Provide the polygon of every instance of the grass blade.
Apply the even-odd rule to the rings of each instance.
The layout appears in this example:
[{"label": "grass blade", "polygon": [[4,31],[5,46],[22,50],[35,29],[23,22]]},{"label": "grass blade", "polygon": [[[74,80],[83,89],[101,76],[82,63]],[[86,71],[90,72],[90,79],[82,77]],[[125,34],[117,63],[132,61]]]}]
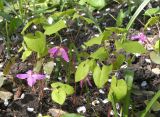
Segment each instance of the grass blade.
[{"label": "grass blade", "polygon": [[146,108],[142,113],[140,117],[145,117],[148,112],[152,106],[160,96],[160,89],[154,96],[150,102],[148,103]]},{"label": "grass blade", "polygon": [[131,26],[139,14],[143,9],[151,0],[144,0],[137,10],[136,11],[130,20],[126,28],[128,30],[129,30]]}]

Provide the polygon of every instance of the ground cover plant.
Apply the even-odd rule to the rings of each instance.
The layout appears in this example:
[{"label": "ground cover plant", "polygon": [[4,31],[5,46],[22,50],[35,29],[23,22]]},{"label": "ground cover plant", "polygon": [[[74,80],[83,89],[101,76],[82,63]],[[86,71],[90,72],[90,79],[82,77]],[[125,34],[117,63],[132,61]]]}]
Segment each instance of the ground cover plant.
[{"label": "ground cover plant", "polygon": [[160,59],[160,1],[156,0],[114,0],[112,1],[106,0],[21,0],[1,0],[0,3],[0,117],[89,117],[160,117],[160,111]]}]

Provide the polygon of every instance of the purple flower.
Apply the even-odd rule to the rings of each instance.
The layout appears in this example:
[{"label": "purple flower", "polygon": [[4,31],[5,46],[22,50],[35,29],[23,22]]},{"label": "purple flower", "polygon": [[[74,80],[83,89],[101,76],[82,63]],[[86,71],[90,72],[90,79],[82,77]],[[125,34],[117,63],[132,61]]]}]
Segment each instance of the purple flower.
[{"label": "purple flower", "polygon": [[34,74],[32,70],[30,70],[25,73],[27,74],[17,74],[16,77],[20,79],[26,79],[29,86],[32,87],[36,82],[36,80],[40,80],[45,78],[45,75],[35,73]]},{"label": "purple flower", "polygon": [[147,39],[146,35],[143,33],[139,33],[139,34],[131,36],[131,40],[137,40],[141,43],[144,43]]},{"label": "purple flower", "polygon": [[92,87],[92,85],[89,79],[87,78],[86,78],[80,81],[80,86],[82,89],[84,82],[87,82],[90,87]]},{"label": "purple flower", "polygon": [[68,55],[65,49],[61,47],[57,46],[52,48],[47,52],[49,52],[51,57],[53,58],[59,56],[63,58],[66,62],[70,62],[69,61]]}]

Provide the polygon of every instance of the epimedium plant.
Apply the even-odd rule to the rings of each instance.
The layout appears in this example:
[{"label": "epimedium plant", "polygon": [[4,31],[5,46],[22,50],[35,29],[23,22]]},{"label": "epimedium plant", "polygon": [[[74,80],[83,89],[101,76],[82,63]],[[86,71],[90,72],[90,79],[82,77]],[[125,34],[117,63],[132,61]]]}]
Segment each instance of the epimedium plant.
[{"label": "epimedium plant", "polygon": [[[75,73],[75,82],[80,82],[81,89],[83,87],[83,83],[88,83],[90,87],[94,85],[89,81],[93,80],[94,84],[99,88],[102,88],[109,84],[107,80],[111,78],[111,82],[108,96],[107,96],[112,105],[114,111],[115,117],[118,117],[118,114],[125,117],[127,117],[129,112],[129,106],[131,103],[130,95],[131,95],[133,80],[134,76],[133,72],[129,71],[125,73],[124,79],[119,79],[114,75],[110,75],[121,67],[125,63],[131,65],[132,58],[128,58],[119,52],[123,51],[132,54],[138,53],[143,54],[147,52],[143,45],[146,41],[146,37],[142,32],[137,35],[133,35],[129,40],[126,35],[131,26],[136,18],[142,10],[150,1],[150,0],[143,1],[131,19],[126,28],[122,28],[124,14],[122,10],[118,15],[116,23],[117,27],[107,27],[102,31],[97,20],[92,17],[91,12],[87,17],[81,15],[74,9],[68,9],[65,11],[62,10],[68,5],[74,1],[67,0],[58,1],[54,3],[48,0],[46,1],[37,1],[33,0],[34,4],[30,4],[29,10],[34,12],[35,17],[28,21],[24,27],[21,33],[23,37],[22,47],[19,49],[19,53],[23,53],[21,58],[23,62],[34,55],[36,55],[36,64],[33,70],[29,70],[24,74],[17,74],[17,78],[22,79],[26,79],[27,83],[32,88],[38,80],[51,80],[46,78],[46,77],[51,75],[56,63],[60,63],[64,67],[70,65],[72,61],[73,63],[71,49],[75,48],[74,49],[77,57],[76,60],[78,66]],[[97,26],[100,33],[98,36],[93,37],[87,41],[82,45],[83,51],[91,48],[96,45],[99,47],[94,51],[88,54],[87,52],[85,57],[83,52],[78,53],[74,44],[70,44],[70,47],[66,49],[66,46],[63,46],[63,38],[60,33],[64,30],[69,29],[69,20],[74,20],[72,21],[78,22],[78,20],[83,20],[87,24],[92,24]],[[69,83],[69,78],[67,83],[59,82],[55,82],[51,83],[52,90],[51,97],[53,101],[61,105],[63,105],[66,99],[66,97],[71,95],[74,93],[74,89]],[[85,5],[93,10],[98,10],[102,9],[106,5],[108,1],[102,0],[95,1],[93,0],[80,0],[80,2],[76,1],[73,4]],[[145,28],[151,25],[159,23],[159,8],[147,10],[144,15],[148,16],[157,15],[150,18],[146,24]],[[49,4],[51,4],[60,7],[60,12],[55,11],[54,13],[46,17],[43,13],[45,10],[45,13],[52,13],[49,9]],[[159,96],[159,91],[153,99],[148,103],[147,107],[144,111],[141,116],[145,116],[148,111],[151,107],[154,102]],[[53,37],[53,39],[58,37],[60,41],[59,46],[58,44],[53,46],[47,42],[49,37]],[[119,113],[116,108],[116,103],[120,103],[122,106],[120,114]],[[155,47],[155,51],[160,48],[160,41],[157,41]],[[81,115],[67,114],[63,117],[72,116],[77,117]],[[20,14],[21,14],[21,18],[24,17],[24,11],[25,10],[21,9]],[[112,39],[113,34],[119,35],[118,39]],[[110,41],[114,41],[114,45],[115,47],[111,49]],[[109,61],[112,55],[117,58],[113,61]],[[31,33],[30,28],[34,26],[35,30]],[[48,54],[50,54],[51,59],[46,60]],[[2,2],[0,2],[1,10],[3,7]],[[155,61],[151,53],[150,55],[152,60]],[[92,79],[88,76],[91,75]],[[82,11],[79,8],[78,11]]]}]

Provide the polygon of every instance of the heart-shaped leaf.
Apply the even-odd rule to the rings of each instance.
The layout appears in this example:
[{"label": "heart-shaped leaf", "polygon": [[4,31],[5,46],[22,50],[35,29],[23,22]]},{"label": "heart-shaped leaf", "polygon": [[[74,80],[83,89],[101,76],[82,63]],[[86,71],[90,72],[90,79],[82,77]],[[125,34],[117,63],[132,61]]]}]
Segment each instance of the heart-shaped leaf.
[{"label": "heart-shaped leaf", "polygon": [[109,54],[104,47],[102,47],[97,50],[95,51],[97,52],[92,53],[90,56],[91,58],[98,59],[102,61],[108,58]]},{"label": "heart-shaped leaf", "polygon": [[125,51],[131,53],[145,53],[146,51],[144,47],[142,47],[144,46],[139,43],[135,41],[128,41],[123,43],[122,42],[122,46]]},{"label": "heart-shaped leaf", "polygon": [[75,75],[75,82],[78,82],[82,80],[87,76],[90,69],[90,67],[88,63],[88,60],[82,62],[78,65]]},{"label": "heart-shaped leaf", "polygon": [[160,64],[160,55],[159,54],[155,52],[151,52],[150,55],[151,60],[155,63],[158,64]]},{"label": "heart-shaped leaf", "polygon": [[32,50],[33,51],[37,52],[41,54],[43,54],[46,48],[46,41],[45,36],[42,32],[38,31],[36,31],[35,34],[36,35],[34,35],[30,33],[24,36],[24,40],[28,48]]},{"label": "heart-shaped leaf", "polygon": [[43,69],[46,73],[46,74],[50,75],[52,72],[54,68],[54,62],[52,61],[50,61],[45,64],[44,65]]},{"label": "heart-shaped leaf", "polygon": [[93,78],[95,83],[98,88],[103,88],[104,84],[108,81],[109,74],[111,73],[112,69],[112,65],[108,66],[103,65],[105,66],[103,66],[101,71],[101,68],[97,65],[94,70],[93,74]]},{"label": "heart-shaped leaf", "polygon": [[64,20],[60,20],[54,24],[46,26],[44,26],[45,31],[44,34],[46,35],[50,35],[55,33],[62,29],[67,27],[65,21]]},{"label": "heart-shaped leaf", "polygon": [[66,92],[61,88],[57,89],[55,89],[53,90],[51,95],[52,99],[52,100],[61,105],[63,104],[66,98]]}]

